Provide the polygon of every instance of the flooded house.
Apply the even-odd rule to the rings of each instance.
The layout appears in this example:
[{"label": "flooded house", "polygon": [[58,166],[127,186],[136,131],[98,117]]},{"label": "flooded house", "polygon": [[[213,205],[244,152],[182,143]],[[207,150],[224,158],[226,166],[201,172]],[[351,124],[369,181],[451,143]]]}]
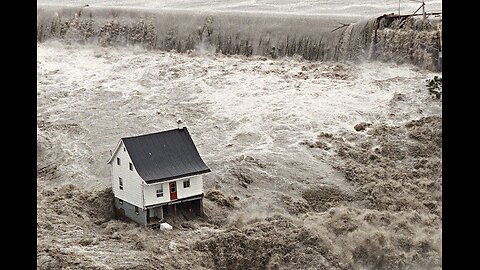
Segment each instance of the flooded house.
[{"label": "flooded house", "polygon": [[117,218],[122,219],[128,218],[139,224],[152,227],[157,226],[164,221],[167,215],[175,215],[179,209],[202,217],[203,213],[202,201],[204,193],[203,184],[203,175],[211,171],[202,159],[186,126],[179,126],[179,128],[160,132],[130,137],[121,138],[107,163],[111,166],[112,188],[114,196],[115,211]]}]

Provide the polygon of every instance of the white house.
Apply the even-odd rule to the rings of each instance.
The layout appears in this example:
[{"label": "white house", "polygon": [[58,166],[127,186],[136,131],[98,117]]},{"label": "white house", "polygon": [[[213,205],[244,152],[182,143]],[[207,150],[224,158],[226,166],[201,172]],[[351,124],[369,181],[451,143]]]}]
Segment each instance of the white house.
[{"label": "white house", "polygon": [[202,202],[203,196],[203,182],[202,175],[211,171],[200,156],[186,127],[155,133],[123,138],[121,138],[107,163],[111,165],[112,185],[114,196],[117,217],[122,218],[126,217],[142,225],[158,224],[164,220],[164,215],[172,213],[178,206],[203,216]]}]

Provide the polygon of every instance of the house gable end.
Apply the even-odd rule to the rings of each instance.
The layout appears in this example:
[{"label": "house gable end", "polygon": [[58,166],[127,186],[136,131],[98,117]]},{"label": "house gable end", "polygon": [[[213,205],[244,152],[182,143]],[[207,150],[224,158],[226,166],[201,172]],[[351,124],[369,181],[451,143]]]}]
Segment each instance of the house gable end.
[{"label": "house gable end", "polygon": [[123,139],[120,139],[115,148],[111,156],[107,162],[107,164],[112,165],[112,163],[118,155],[119,150],[123,148],[125,148],[125,150],[130,162],[131,162],[135,173],[142,179],[145,184],[147,183],[145,181],[135,168],[135,165],[132,158],[131,157],[126,146],[123,141]]},{"label": "house gable end", "polygon": [[107,164],[111,164],[111,163],[114,159],[116,156],[119,149],[123,146],[124,146],[123,141],[120,139],[110,157],[108,161],[107,160]]},{"label": "house gable end", "polygon": [[[111,157],[109,163],[111,166],[112,188],[113,193],[116,198],[120,199],[140,208],[144,206],[143,186],[145,182],[138,173],[134,166],[129,153],[122,140],[121,139]],[[120,161],[120,164],[117,163],[117,157]],[[130,169],[130,162],[132,165],[132,169]]]}]

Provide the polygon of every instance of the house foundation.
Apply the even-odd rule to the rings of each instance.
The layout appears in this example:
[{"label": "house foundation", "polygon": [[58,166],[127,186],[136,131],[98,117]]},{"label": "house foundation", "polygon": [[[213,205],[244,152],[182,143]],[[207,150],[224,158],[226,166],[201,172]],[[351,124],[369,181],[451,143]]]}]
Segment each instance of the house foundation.
[{"label": "house foundation", "polygon": [[146,225],[147,223],[147,211],[133,205],[116,197],[115,197],[114,201],[115,207],[115,216],[117,219],[124,220],[128,220],[128,219],[132,220],[137,223],[142,225]]},{"label": "house foundation", "polygon": [[203,195],[200,195],[174,201],[162,204],[147,207],[148,214],[147,221],[147,226],[155,227],[158,223],[165,222],[172,224],[179,222],[193,219],[204,216],[203,207]]},{"label": "house foundation", "polygon": [[145,226],[154,227],[158,227],[160,223],[164,222],[175,223],[181,221],[190,220],[199,217],[204,217],[203,206],[203,194],[201,195],[191,197],[157,205],[148,206],[144,209],[139,208],[127,202],[121,200],[115,197],[115,215],[117,219],[124,220],[132,220],[137,223]]}]

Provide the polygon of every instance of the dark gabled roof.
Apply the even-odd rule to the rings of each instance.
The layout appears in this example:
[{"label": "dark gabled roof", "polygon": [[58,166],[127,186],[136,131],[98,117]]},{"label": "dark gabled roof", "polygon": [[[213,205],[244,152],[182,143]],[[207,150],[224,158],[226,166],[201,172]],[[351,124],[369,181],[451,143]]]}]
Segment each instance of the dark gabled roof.
[{"label": "dark gabled roof", "polygon": [[210,170],[200,156],[186,127],[180,129],[176,129],[155,133],[132,137],[122,138],[124,144],[136,170],[146,183],[153,183],[210,172]]}]

